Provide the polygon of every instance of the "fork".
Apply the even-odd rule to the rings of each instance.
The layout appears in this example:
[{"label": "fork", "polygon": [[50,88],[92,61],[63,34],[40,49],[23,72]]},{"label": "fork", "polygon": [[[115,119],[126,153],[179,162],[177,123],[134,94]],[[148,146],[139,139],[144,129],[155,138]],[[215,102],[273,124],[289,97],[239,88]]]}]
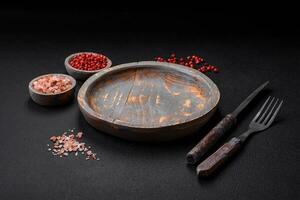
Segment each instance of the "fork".
[{"label": "fork", "polygon": [[196,170],[198,176],[207,176],[212,174],[216,170],[237,151],[248,138],[254,133],[266,130],[271,125],[279,111],[282,105],[283,101],[278,99],[277,98],[275,102],[275,97],[268,96],[270,97],[266,100],[261,108],[253,119],[250,123],[247,131],[243,133],[238,137],[234,137],[229,141],[219,148],[219,149],[198,165]]}]

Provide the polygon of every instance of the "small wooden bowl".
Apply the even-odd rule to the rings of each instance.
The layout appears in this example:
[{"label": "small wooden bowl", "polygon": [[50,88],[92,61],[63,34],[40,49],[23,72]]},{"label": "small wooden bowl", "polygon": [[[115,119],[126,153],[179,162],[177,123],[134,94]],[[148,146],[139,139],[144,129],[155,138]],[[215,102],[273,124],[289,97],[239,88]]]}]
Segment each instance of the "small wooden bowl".
[{"label": "small wooden bowl", "polygon": [[[29,88],[29,92],[30,96],[35,103],[45,106],[47,106],[62,105],[67,103],[73,99],[74,97],[75,92],[76,80],[72,77],[68,75],[62,74],[46,74],[37,77],[30,81],[28,88]],[[63,76],[71,80],[72,84],[72,87],[65,91],[59,93],[53,94],[47,94],[36,91],[32,86],[34,81],[35,81],[45,76],[54,76],[52,75]]]},{"label": "small wooden bowl", "polygon": [[97,73],[106,68],[108,68],[112,66],[112,62],[107,56],[107,66],[104,68],[97,70],[90,71],[86,70],[80,70],[75,68],[71,66],[69,62],[71,58],[72,58],[77,55],[84,53],[89,53],[96,54],[98,53],[90,52],[78,52],[80,53],[76,53],[72,54],[66,58],[64,63],[65,65],[66,71],[72,76],[76,79],[79,80],[85,80],[96,73]]},{"label": "small wooden bowl", "polygon": [[217,87],[208,77],[194,69],[175,64],[149,61],[140,62],[124,64],[103,70],[88,79],[82,86],[79,91],[77,100],[81,111],[88,123],[97,129],[112,135],[126,139],[141,141],[164,141],[179,138],[190,134],[196,131],[207,122],[216,110],[220,97],[219,91]]}]

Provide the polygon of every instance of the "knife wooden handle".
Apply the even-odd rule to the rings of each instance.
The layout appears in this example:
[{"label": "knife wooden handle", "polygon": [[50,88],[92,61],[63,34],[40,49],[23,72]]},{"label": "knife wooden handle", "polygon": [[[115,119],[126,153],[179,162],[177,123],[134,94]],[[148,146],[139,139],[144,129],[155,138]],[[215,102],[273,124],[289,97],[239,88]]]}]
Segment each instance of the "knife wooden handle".
[{"label": "knife wooden handle", "polygon": [[198,176],[208,176],[210,175],[217,169],[232,155],[241,147],[241,140],[235,137],[230,140],[230,141],[226,143],[222,146],[214,153],[206,159],[201,163],[198,166],[196,170]]},{"label": "knife wooden handle", "polygon": [[187,155],[186,157],[188,165],[189,164],[194,164],[198,162],[201,158],[226,132],[236,123],[236,119],[233,115],[229,114],[228,114],[199,142]]}]

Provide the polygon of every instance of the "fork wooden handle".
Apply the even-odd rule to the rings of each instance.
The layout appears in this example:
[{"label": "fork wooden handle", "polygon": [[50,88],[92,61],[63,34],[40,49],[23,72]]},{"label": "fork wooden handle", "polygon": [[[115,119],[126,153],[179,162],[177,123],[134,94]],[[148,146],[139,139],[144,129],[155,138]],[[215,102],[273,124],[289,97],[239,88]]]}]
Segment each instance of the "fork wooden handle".
[{"label": "fork wooden handle", "polygon": [[215,152],[201,163],[198,166],[196,170],[198,176],[208,176],[210,175],[216,170],[230,157],[240,148],[242,143],[240,139],[235,137],[230,140],[230,141],[226,143],[222,146]]},{"label": "fork wooden handle", "polygon": [[236,119],[233,115],[229,114],[228,114],[199,142],[187,155],[186,157],[188,165],[189,164],[194,164],[198,162],[201,158],[226,132],[236,123]]}]

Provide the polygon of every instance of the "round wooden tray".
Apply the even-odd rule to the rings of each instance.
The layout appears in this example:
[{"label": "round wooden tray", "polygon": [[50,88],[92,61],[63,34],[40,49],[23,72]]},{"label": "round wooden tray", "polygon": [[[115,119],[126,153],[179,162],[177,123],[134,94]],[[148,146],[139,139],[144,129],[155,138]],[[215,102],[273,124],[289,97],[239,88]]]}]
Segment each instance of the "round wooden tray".
[{"label": "round wooden tray", "polygon": [[88,123],[97,129],[110,134],[126,139],[142,141],[165,141],[185,136],[194,132],[206,123],[208,119],[212,116],[218,104],[220,98],[220,94],[216,85],[206,76],[196,70],[179,65],[161,62],[145,61],[119,65],[111,68],[105,69],[89,78],[81,87],[78,94],[78,101],[80,109]]}]

